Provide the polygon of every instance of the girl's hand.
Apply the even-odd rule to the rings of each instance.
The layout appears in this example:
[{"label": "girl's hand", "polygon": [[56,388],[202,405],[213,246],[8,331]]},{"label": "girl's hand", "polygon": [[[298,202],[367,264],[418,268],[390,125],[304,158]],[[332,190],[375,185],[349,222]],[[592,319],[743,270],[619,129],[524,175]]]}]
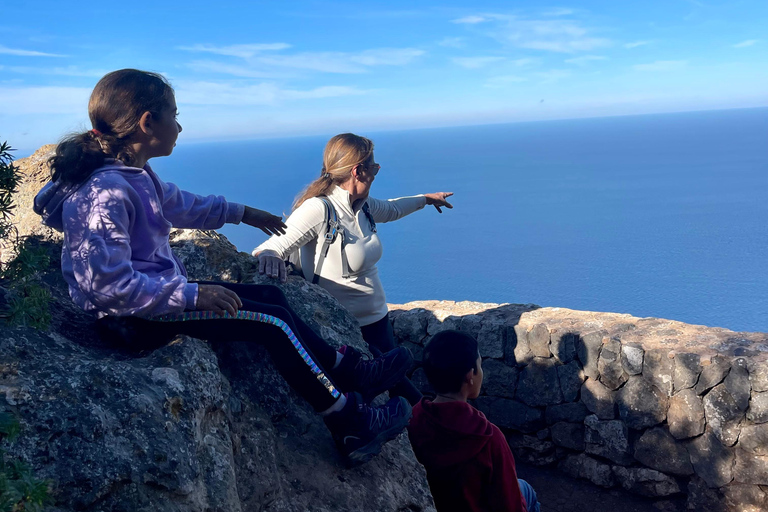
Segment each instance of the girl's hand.
[{"label": "girl's hand", "polygon": [[442,213],[441,207],[443,206],[451,209],[454,207],[446,201],[446,198],[452,196],[454,192],[438,192],[436,193],[424,194],[426,200],[426,204],[435,206],[435,207],[439,213]]},{"label": "girl's hand", "polygon": [[282,282],[286,282],[287,278],[286,266],[284,260],[271,251],[263,251],[257,254],[257,257],[259,261],[259,274],[265,274],[271,278],[278,279]]},{"label": "girl's hand", "polygon": [[201,310],[212,311],[221,316],[225,313],[235,316],[237,312],[242,306],[242,302],[235,292],[225,287],[218,285],[208,285],[200,284],[198,287],[198,296],[196,310]]},{"label": "girl's hand", "polygon": [[286,226],[282,220],[282,217],[274,215],[268,212],[247,206],[245,206],[245,210],[242,221],[247,224],[260,229],[268,235],[281,235],[285,233]]}]

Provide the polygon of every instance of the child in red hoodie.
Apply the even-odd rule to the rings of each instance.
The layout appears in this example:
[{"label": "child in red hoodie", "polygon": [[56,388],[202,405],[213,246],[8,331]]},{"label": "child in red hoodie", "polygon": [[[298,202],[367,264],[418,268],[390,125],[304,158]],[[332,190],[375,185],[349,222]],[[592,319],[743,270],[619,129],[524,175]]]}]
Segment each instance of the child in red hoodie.
[{"label": "child in red hoodie", "polygon": [[413,409],[413,415],[408,429],[411,442],[417,458],[425,467],[430,487],[438,512],[540,512],[535,492],[527,482],[517,479],[514,458],[505,437],[497,426],[487,420],[483,413],[467,403],[467,399],[475,399],[479,394],[483,379],[482,362],[475,338],[458,331],[443,331],[434,336],[424,349],[423,366],[428,379],[437,394],[434,400],[423,398]]}]

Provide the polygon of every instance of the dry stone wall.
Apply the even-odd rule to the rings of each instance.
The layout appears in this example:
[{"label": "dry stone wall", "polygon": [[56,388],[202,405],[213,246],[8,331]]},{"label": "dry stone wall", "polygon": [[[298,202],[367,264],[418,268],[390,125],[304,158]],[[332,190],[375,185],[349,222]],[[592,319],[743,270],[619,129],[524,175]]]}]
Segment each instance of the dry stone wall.
[{"label": "dry stone wall", "polygon": [[[474,404],[506,432],[517,458],[541,465],[556,464],[561,471],[604,487],[617,487],[670,504],[683,502],[688,510],[721,511],[768,511],[768,333],[742,333],[654,318],[638,318],[622,314],[588,312],[526,305],[439,301],[426,301],[389,306],[396,338],[419,358],[429,338],[443,329],[459,329],[477,336],[486,377],[483,392]],[[422,372],[417,370],[413,379],[426,392],[430,391]]]}]

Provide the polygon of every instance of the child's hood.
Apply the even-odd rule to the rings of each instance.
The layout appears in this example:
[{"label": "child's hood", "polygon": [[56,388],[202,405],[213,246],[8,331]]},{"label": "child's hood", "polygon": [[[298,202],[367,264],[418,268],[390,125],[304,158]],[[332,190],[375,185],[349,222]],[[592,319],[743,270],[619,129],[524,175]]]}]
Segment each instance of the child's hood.
[{"label": "child's hood", "polygon": [[484,414],[465,402],[434,403],[424,398],[414,409],[414,414],[408,429],[411,442],[425,465],[447,466],[457,464],[477,457],[491,440],[493,436],[492,424],[487,420]]},{"label": "child's hood", "polygon": [[44,224],[58,231],[63,231],[63,217],[62,219],[63,206],[67,199],[83,187],[89,186],[92,181],[93,174],[109,171],[118,171],[134,173],[143,171],[143,169],[130,167],[117,160],[109,159],[105,165],[95,170],[87,179],[80,183],[75,184],[58,181],[49,181],[38,193],[34,200],[33,210],[41,217]]}]

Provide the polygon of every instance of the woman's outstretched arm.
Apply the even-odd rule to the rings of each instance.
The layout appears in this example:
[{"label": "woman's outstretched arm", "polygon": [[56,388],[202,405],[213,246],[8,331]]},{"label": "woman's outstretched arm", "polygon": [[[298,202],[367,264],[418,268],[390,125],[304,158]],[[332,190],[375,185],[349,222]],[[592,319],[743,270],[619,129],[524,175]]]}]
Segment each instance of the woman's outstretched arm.
[{"label": "woman's outstretched arm", "polygon": [[371,214],[375,222],[379,223],[383,223],[395,221],[423,208],[426,205],[434,205],[441,214],[441,207],[453,208],[453,206],[445,200],[454,193],[450,192],[439,192],[433,193],[387,200],[381,200],[369,197],[367,200]]}]

